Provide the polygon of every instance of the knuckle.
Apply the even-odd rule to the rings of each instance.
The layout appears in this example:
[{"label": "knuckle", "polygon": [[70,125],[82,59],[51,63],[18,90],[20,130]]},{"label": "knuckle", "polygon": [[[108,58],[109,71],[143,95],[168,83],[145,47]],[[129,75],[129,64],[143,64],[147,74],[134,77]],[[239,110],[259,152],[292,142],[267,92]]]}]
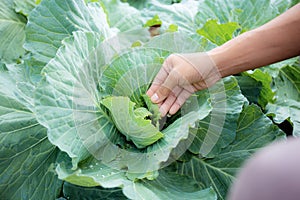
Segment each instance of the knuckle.
[{"label": "knuckle", "polygon": [[177,69],[173,69],[169,75],[169,79],[176,83],[180,82],[179,81],[182,77],[181,73],[179,73],[179,71]]},{"label": "knuckle", "polygon": [[170,54],[167,58],[168,61],[173,60],[175,57],[176,59],[176,54]]},{"label": "knuckle", "polygon": [[171,91],[168,87],[164,86],[162,86],[159,91],[159,93],[163,96],[167,96],[170,92]]}]

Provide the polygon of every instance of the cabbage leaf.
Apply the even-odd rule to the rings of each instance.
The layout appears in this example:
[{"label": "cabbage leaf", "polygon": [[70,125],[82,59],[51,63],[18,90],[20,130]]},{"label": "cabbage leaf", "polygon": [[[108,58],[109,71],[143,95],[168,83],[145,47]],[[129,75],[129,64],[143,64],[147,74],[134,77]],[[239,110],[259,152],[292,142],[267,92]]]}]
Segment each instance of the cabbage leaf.
[{"label": "cabbage leaf", "polygon": [[[129,199],[203,199],[207,200],[224,199],[242,164],[256,151],[275,140],[284,138],[288,133],[280,123],[289,124],[295,137],[299,137],[299,64],[296,58],[259,69],[224,78],[210,88],[193,94],[175,115],[160,118],[159,107],[153,104],[145,93],[167,57],[173,53],[189,53],[207,51],[246,31],[258,27],[288,9],[295,1],[287,0],[226,0],[221,2],[217,0],[203,0],[165,1],[149,0],[145,1],[95,0],[13,0],[0,1],[0,160],[0,195],[6,199]],[[159,19],[161,27],[156,27],[158,36],[150,37],[146,22],[154,18]]]}]

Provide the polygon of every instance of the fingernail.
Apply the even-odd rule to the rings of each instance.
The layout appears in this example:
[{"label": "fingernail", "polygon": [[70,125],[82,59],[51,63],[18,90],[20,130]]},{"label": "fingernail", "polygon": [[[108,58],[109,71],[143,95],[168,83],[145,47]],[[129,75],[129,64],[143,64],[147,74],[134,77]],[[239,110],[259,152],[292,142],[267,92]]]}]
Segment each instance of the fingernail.
[{"label": "fingernail", "polygon": [[151,97],[151,101],[156,102],[158,99],[158,95],[156,93]]}]

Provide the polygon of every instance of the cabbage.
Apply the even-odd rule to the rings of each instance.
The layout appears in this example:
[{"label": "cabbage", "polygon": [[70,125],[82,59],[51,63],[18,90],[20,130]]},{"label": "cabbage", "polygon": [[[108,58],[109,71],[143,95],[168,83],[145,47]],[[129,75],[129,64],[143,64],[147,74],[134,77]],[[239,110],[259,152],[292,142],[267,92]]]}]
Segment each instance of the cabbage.
[{"label": "cabbage", "polygon": [[[35,1],[5,0],[0,3],[0,142],[0,193],[2,199],[54,199],[58,198],[83,199],[225,199],[228,190],[242,164],[257,150],[275,140],[284,138],[288,133],[299,137],[299,62],[294,59],[263,68],[222,79],[209,89],[197,92],[189,98],[178,113],[173,116],[161,118],[157,105],[152,104],[146,92],[165,59],[172,53],[183,53],[204,51],[220,45],[240,33],[257,27],[289,8],[291,1],[245,1],[183,1],[179,4],[174,1],[165,1],[161,3],[156,0],[124,3],[119,1],[49,0]],[[161,21],[160,35],[152,38],[144,25],[156,15]],[[287,123],[293,131],[278,129],[279,123]]]}]

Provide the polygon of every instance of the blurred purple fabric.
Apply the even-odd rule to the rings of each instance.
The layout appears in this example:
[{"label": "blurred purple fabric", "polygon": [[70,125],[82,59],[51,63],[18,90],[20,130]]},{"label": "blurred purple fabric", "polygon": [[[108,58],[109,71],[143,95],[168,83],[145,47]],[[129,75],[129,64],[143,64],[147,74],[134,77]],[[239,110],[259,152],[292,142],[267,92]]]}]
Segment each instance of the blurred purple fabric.
[{"label": "blurred purple fabric", "polygon": [[247,162],[238,175],[236,180],[233,185],[227,199],[230,200],[300,200],[300,139],[292,138],[288,138],[288,140],[274,143],[260,150]]}]

